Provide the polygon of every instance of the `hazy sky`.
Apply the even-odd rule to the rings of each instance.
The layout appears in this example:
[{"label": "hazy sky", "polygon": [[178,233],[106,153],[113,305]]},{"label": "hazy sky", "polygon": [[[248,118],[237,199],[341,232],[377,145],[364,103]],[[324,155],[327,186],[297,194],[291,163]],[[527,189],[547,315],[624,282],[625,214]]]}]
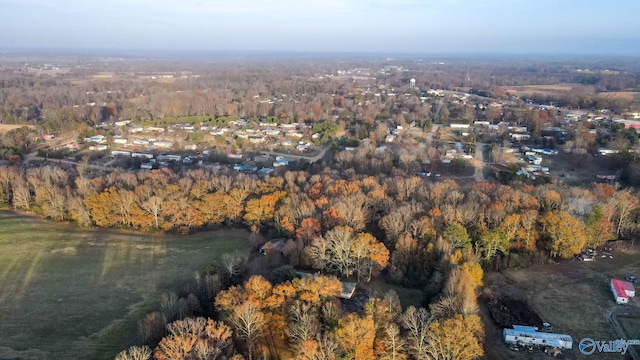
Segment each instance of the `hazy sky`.
[{"label": "hazy sky", "polygon": [[0,0],[0,48],[64,48],[186,50],[238,50],[328,52],[476,53],[640,54],[640,1],[634,0],[322,0],[8,0]]}]

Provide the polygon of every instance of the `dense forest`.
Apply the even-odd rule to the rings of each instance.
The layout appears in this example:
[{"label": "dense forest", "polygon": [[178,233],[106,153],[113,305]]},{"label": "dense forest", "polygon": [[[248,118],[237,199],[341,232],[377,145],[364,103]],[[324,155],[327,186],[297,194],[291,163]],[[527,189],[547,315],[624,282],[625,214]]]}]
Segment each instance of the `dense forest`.
[{"label": "dense forest", "polygon": [[[596,247],[613,238],[626,238],[636,233],[640,202],[633,191],[598,183],[588,188],[568,186],[558,182],[535,186],[516,181],[506,184],[479,182],[465,189],[452,180],[425,184],[424,179],[400,173],[394,176],[371,176],[325,168],[314,172],[288,171],[282,176],[259,177],[240,173],[214,173],[201,169],[175,173],[170,170],[93,174],[81,166],[73,173],[51,165],[26,169],[11,166],[0,168],[0,202],[14,209],[35,212],[53,220],[72,221],[81,226],[152,231],[189,231],[228,226],[243,226],[271,237],[287,237],[283,253],[290,267],[279,268],[269,280],[242,271],[242,258],[230,256],[201,275],[191,292],[163,299],[163,312],[151,314],[141,323],[147,344],[159,344],[152,354],[157,359],[210,358],[237,353],[250,358],[266,352],[303,359],[356,358],[474,359],[481,354],[482,328],[477,314],[476,291],[482,284],[482,268],[519,267],[544,262],[551,258],[570,258],[586,247]],[[378,277],[387,282],[423,290],[424,308],[401,309],[397,295],[390,293],[354,312],[344,310],[337,298],[342,289],[337,278],[366,282]],[[316,271],[326,276],[299,279],[293,269]],[[137,358],[131,353],[146,350],[135,347],[120,358]]]}]

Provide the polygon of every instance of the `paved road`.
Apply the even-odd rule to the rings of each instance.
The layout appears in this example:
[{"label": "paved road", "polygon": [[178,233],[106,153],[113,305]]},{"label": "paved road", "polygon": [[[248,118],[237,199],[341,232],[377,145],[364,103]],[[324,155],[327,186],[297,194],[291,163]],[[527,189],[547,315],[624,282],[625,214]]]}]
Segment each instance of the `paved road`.
[{"label": "paved road", "polygon": [[485,180],[484,177],[484,152],[485,144],[482,144],[478,143],[476,147],[476,151],[475,158],[477,160],[477,164],[475,164],[475,170],[474,177],[476,182],[482,182]]},{"label": "paved road", "polygon": [[[79,163],[75,161],[60,159],[45,158],[36,156],[36,153],[31,153],[26,155],[24,163],[27,164],[31,161],[38,160],[45,160],[49,163],[54,163],[74,165],[79,165]],[[104,166],[88,164],[87,167],[90,169],[106,171],[124,171],[124,169],[115,167]]]},{"label": "paved road", "polygon": [[288,159],[296,159],[300,160],[301,159],[306,160],[311,163],[313,163],[323,158],[330,147],[330,145],[326,145],[320,152],[314,156],[293,155],[291,154],[286,153],[268,152],[263,152],[261,153],[265,155],[276,156],[282,156],[287,158]]}]

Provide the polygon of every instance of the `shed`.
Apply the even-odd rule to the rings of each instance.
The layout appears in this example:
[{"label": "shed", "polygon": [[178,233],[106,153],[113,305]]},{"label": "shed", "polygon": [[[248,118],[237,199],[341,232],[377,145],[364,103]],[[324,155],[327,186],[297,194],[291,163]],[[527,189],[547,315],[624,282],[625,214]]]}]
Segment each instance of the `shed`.
[{"label": "shed", "polygon": [[627,281],[620,280],[616,279],[612,279],[610,283],[611,289],[617,304],[627,304],[629,300],[629,297],[635,297],[635,290],[633,284]]},{"label": "shed", "polygon": [[264,255],[266,255],[268,251],[270,252],[274,251],[283,254],[284,250],[284,248],[289,239],[287,238],[277,238],[279,239],[274,239],[269,241],[263,245],[260,249],[260,253]]},{"label": "shed", "polygon": [[343,299],[351,299],[355,291],[357,284],[352,282],[347,282],[341,281],[342,287],[343,289],[339,297]]}]

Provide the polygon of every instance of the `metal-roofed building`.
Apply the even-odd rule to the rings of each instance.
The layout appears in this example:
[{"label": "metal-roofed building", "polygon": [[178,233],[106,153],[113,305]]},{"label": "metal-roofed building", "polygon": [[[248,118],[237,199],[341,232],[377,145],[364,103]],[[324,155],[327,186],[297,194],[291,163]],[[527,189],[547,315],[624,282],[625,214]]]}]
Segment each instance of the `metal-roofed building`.
[{"label": "metal-roofed building", "polygon": [[536,328],[529,326],[514,325],[512,329],[503,328],[503,339],[505,343],[517,345],[527,345],[550,346],[562,349],[572,349],[573,342],[572,337],[568,335],[536,331]]},{"label": "metal-roofed building", "polygon": [[610,284],[611,288],[613,294],[617,304],[627,304],[629,300],[629,297],[635,297],[635,289],[632,283],[627,281],[612,279]]}]

